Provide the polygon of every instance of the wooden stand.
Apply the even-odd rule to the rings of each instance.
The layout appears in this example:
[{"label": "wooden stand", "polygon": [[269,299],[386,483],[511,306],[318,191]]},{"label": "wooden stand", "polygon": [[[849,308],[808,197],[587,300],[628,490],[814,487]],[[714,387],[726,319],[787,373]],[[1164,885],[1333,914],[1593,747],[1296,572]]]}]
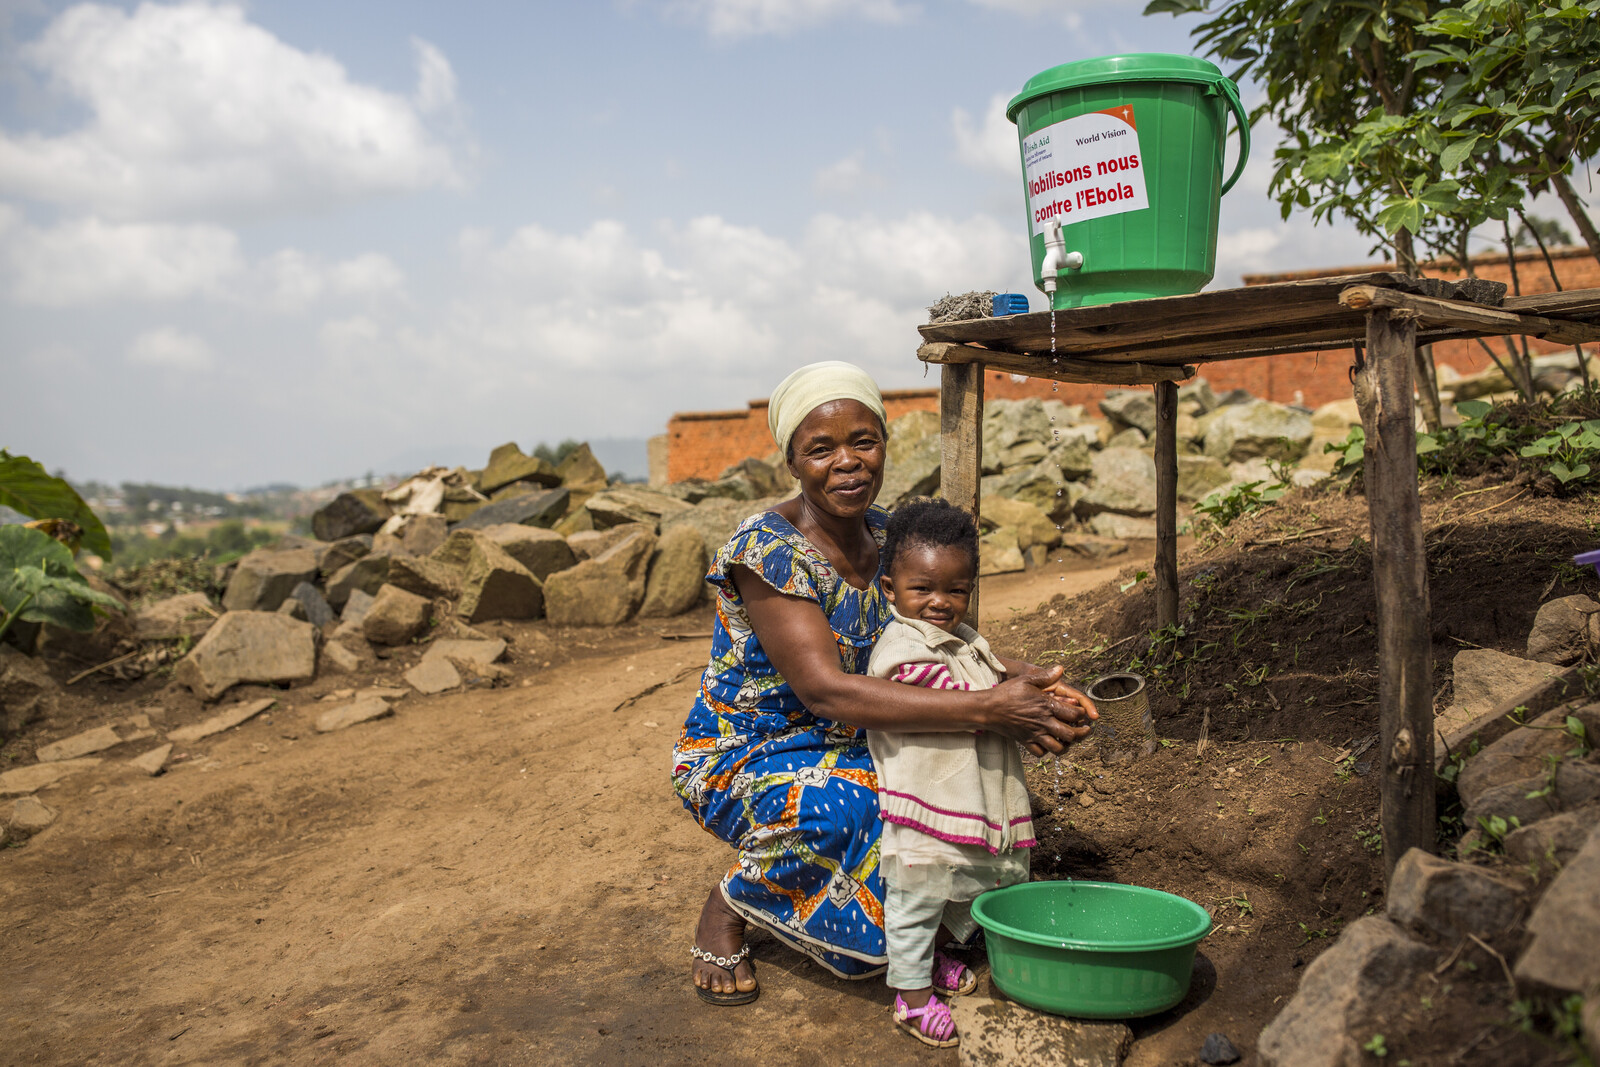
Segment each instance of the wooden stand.
[{"label": "wooden stand", "polygon": [[[983,364],[967,362],[947,364],[941,368],[941,428],[942,450],[941,494],[944,499],[972,515],[975,522],[981,520],[980,485],[982,470],[982,420],[984,401]],[[970,598],[966,623],[979,629],[979,589],[976,582]]]}]

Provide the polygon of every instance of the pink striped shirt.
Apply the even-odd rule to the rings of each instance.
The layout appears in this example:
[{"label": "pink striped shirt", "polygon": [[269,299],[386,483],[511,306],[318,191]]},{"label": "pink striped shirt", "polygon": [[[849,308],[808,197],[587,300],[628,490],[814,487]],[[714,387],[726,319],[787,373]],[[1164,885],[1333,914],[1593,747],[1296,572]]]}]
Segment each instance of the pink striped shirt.
[{"label": "pink striped shirt", "polygon": [[971,685],[954,679],[946,665],[936,662],[902,663],[892,676],[892,681],[933,689],[971,691]]}]

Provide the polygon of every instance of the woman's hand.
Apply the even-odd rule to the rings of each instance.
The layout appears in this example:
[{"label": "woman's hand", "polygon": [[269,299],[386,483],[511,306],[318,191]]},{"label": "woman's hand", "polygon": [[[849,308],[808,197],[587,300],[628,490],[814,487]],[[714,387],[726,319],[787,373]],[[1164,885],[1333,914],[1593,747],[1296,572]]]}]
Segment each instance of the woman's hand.
[{"label": "woman's hand", "polygon": [[1089,722],[1098,716],[1091,703],[1076,690],[1059,682],[1063,669],[1056,667],[1047,670],[1032,668],[990,690],[992,700],[989,728],[1024,744],[1036,755],[1058,753],[1087,734],[1090,728]]}]

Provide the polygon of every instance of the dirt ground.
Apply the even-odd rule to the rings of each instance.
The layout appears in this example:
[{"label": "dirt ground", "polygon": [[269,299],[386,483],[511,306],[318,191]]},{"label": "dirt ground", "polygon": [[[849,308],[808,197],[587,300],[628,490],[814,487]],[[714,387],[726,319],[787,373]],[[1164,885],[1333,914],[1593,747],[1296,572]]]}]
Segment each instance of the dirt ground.
[{"label": "dirt ground", "polygon": [[[181,751],[156,779],[120,767],[140,743],[40,794],[62,817],[23,847],[0,851],[3,1062],[14,1063],[754,1063],[840,1064],[957,1063],[957,1053],[928,1050],[892,1030],[882,982],[840,982],[764,936],[752,937],[763,995],[745,1009],[711,1009],[692,995],[688,950],[698,906],[733,854],[691,822],[668,786],[669,750],[707,656],[710,614],[699,613],[604,631],[560,630],[541,623],[485,626],[511,643],[512,686],[399,700],[392,717],[323,736],[310,726],[336,689],[397,682],[421,649],[399,650],[366,677],[335,676],[282,691],[242,686],[225,699],[279,698],[269,714]],[[985,628],[1001,653],[1063,660],[1076,677],[1132,664],[1155,679],[1157,724],[1169,744],[1134,764],[1104,761],[1089,747],[1029,771],[1043,836],[1034,863],[1041,877],[1112,878],[1181,893],[1212,909],[1217,927],[1201,947],[1191,994],[1175,1011],[1136,1023],[1131,1065],[1191,1063],[1207,1033],[1222,1030],[1244,1051],[1294,989],[1302,969],[1348,921],[1381,906],[1382,858],[1374,849],[1376,786],[1364,740],[1376,732],[1370,568],[1362,569],[1360,502],[1319,495],[1186,549],[1182,567],[1189,634],[1161,645],[1142,637],[1150,583],[1118,588],[1148,564],[1147,544],[1105,564],[1082,562],[984,580]],[[1467,533],[1430,553],[1441,701],[1447,701],[1449,652],[1475,643],[1514,651],[1548,576],[1593,594],[1595,578],[1551,571],[1562,555],[1597,542],[1595,510],[1542,499],[1459,524]],[[70,688],[60,710],[0,753],[27,763],[35,746],[137,711],[185,724],[208,712],[158,675],[127,682],[95,676]],[[1431,501],[1430,527],[1442,530],[1463,501]],[[1337,532],[1262,546],[1254,540],[1294,537],[1325,525]],[[62,681],[78,668],[65,658],[51,665]],[[1543,1062],[1467,1056],[1464,1063]],[[1508,494],[1463,498],[1479,508]]]}]

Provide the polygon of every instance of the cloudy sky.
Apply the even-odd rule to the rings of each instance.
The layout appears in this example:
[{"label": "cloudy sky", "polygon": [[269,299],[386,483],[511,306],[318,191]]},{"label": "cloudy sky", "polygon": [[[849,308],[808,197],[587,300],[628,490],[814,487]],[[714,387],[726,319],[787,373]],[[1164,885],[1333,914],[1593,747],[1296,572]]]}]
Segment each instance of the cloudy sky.
[{"label": "cloudy sky", "polygon": [[[320,2],[80,4],[0,0],[0,444],[82,479],[155,481],[227,489],[280,480],[311,485],[341,476],[471,460],[498,444],[659,434],[673,411],[731,408],[764,394],[795,364],[825,357],[860,361],[888,388],[924,384],[914,327],[939,295],[975,288],[1030,290],[1016,137],[1002,107],[1030,75],[1060,62],[1121,51],[1189,51],[1185,22],[1140,16],[1143,0],[600,0],[583,3]],[[1241,271],[1362,262],[1368,244],[1352,232],[1281,220],[1266,196],[1271,136],[1224,205],[1216,285],[1237,284]]]}]

